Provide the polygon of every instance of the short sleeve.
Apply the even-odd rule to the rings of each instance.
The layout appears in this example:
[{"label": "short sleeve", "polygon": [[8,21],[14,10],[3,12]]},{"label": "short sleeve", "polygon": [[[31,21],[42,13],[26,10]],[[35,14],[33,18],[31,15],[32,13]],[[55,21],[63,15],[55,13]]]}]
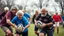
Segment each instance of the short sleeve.
[{"label": "short sleeve", "polygon": [[28,25],[29,24],[28,20],[24,17],[23,16],[23,21],[25,25]]},{"label": "short sleeve", "polygon": [[16,19],[17,21],[16,17],[17,19],[16,15],[11,21],[12,23],[16,23]]},{"label": "short sleeve", "polygon": [[29,19],[30,17],[30,16],[27,12],[26,14]]},{"label": "short sleeve", "polygon": [[10,19],[11,21],[11,13],[9,12],[7,12],[6,16],[5,14],[6,18],[6,19]]},{"label": "short sleeve", "polygon": [[54,21],[52,17],[50,15],[49,18],[49,22],[53,22],[54,24]]}]

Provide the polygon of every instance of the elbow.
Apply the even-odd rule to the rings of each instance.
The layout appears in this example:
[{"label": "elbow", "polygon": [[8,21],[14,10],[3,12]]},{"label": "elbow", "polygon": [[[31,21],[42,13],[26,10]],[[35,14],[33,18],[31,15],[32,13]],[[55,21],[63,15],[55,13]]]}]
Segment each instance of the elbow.
[{"label": "elbow", "polygon": [[9,20],[5,21],[9,24]]},{"label": "elbow", "polygon": [[27,26],[30,27],[30,24]]}]

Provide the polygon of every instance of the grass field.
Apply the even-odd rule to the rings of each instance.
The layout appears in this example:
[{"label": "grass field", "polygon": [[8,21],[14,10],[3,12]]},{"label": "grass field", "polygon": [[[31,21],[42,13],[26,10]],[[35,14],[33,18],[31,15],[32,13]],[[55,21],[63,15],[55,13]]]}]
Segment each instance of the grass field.
[{"label": "grass field", "polygon": [[[36,36],[34,32],[34,25],[32,23],[31,26],[29,28],[29,36]],[[55,36],[64,36],[64,27],[63,29],[60,25],[60,33],[58,35],[55,30],[54,35]],[[4,33],[0,27],[0,36],[4,36]]]}]

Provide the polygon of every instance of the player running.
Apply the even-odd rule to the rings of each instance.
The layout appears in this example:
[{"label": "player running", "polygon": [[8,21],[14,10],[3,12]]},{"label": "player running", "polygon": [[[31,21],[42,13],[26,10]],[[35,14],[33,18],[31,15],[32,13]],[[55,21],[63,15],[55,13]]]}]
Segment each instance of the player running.
[{"label": "player running", "polygon": [[[39,12],[37,9],[34,15],[33,14],[32,22],[35,24],[36,17],[38,16]],[[38,27],[37,29],[36,25],[34,30],[36,35],[39,36]]]},{"label": "player running", "polygon": [[18,32],[19,30],[17,28],[16,32],[16,36],[20,36],[22,33],[22,36],[28,36],[28,27],[30,26],[28,21],[24,15],[24,13],[20,10],[19,10],[16,15],[18,15],[14,17],[11,21],[12,23],[18,26],[19,25],[23,25],[23,29],[21,28],[19,28],[23,30],[22,31]]},{"label": "player running", "polygon": [[6,14],[3,18],[0,24],[1,27],[5,33],[5,36],[13,36],[13,34],[11,26],[15,27],[16,29],[16,26],[14,24],[13,25],[11,21],[14,16],[15,16],[17,11],[18,11],[18,7],[16,6],[12,6],[11,9],[12,10],[6,13]]},{"label": "player running", "polygon": [[4,10],[5,11],[0,14],[0,19],[4,19],[3,18],[5,15],[9,10],[9,8],[7,7],[5,7]]},{"label": "player running", "polygon": [[41,28],[40,31],[39,36],[45,36],[47,33],[47,36],[53,36],[53,19],[52,19],[50,15],[49,17],[49,13],[48,15],[46,8],[43,8],[41,11],[41,12],[36,19],[35,24],[36,27],[37,25],[37,21],[41,21],[42,23],[43,24],[39,27]]},{"label": "player running", "polygon": [[58,14],[58,12],[55,13],[57,14],[53,15],[53,20],[55,21],[54,28],[57,28],[57,35],[59,32],[59,25],[62,20],[61,16]]}]

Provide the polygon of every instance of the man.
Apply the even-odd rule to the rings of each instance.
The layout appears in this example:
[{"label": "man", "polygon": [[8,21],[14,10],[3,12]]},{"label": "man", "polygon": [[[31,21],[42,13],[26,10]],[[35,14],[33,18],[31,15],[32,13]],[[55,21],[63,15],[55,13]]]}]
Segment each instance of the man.
[{"label": "man", "polygon": [[34,15],[33,14],[32,22],[35,23],[35,20],[39,13],[39,11],[37,9]]},{"label": "man", "polygon": [[[36,17],[38,16],[39,12],[37,9],[34,15],[33,14],[32,22],[35,24]],[[34,30],[36,35],[39,36],[38,33],[39,35],[38,29],[35,25],[35,29]]]},{"label": "man", "polygon": [[28,31],[29,23],[27,19],[25,18],[27,17],[22,16],[25,14],[20,10],[19,10],[16,15],[18,15],[14,17],[11,21],[12,23],[18,26],[19,25],[23,25],[23,28],[21,32],[18,32],[18,30],[16,30],[16,36],[20,36],[22,33],[22,36],[28,36]]},{"label": "man", "polygon": [[11,26],[15,27],[15,28],[17,27],[13,24],[12,24],[10,20],[13,20],[11,19],[15,16],[18,9],[18,7],[16,6],[12,6],[11,9],[11,11],[7,12],[5,16],[3,18],[0,24],[1,27],[5,33],[5,36],[13,36],[13,34]]},{"label": "man", "polygon": [[9,10],[9,8],[7,7],[5,7],[4,10],[5,11],[0,14],[0,19],[2,19]]},{"label": "man", "polygon": [[62,20],[61,16],[58,14],[58,12],[55,13],[57,14],[53,15],[53,20],[55,21],[54,28],[57,28],[57,35],[59,32],[59,25]]},{"label": "man", "polygon": [[30,16],[25,10],[22,10],[24,14],[25,18],[26,17],[29,21],[31,17]]},{"label": "man", "polygon": [[24,14],[24,15],[31,25],[31,19],[30,14],[27,13],[26,10],[22,10]]},{"label": "man", "polygon": [[41,21],[42,23],[41,27],[40,25],[41,29],[39,35],[40,36],[45,36],[47,33],[47,36],[53,36],[53,19],[52,19],[50,15],[49,17],[49,13],[48,15],[46,8],[43,8],[41,11],[41,12],[38,16],[35,21],[35,26],[37,26],[36,22],[37,24],[37,21]]}]

